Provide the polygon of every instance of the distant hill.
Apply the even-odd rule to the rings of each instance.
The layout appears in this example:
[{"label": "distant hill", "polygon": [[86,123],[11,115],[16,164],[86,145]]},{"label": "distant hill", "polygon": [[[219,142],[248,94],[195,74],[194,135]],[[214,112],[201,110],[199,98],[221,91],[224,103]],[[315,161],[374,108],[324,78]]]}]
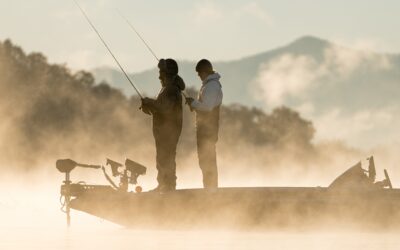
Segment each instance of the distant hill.
[{"label": "distant hill", "polygon": [[[392,54],[384,54],[365,49],[353,49],[338,45],[322,39],[310,36],[300,38],[285,46],[254,55],[231,61],[219,62],[213,62],[215,68],[222,76],[225,104],[239,103],[248,106],[256,106],[268,111],[278,106],[286,106],[298,111],[305,117],[314,121],[317,129],[316,139],[328,139],[345,141],[354,147],[380,145],[394,142],[400,143],[398,136],[400,132],[400,119],[397,115],[400,111],[400,55]],[[131,74],[141,90],[151,96],[156,95],[159,88],[157,68],[152,68],[147,71]],[[127,94],[134,93],[119,71],[109,68],[100,68],[92,70],[98,82],[104,80],[121,89]],[[199,88],[200,83],[194,68],[196,62],[184,61],[179,61],[180,73],[188,85]]]},{"label": "distant hill", "polygon": [[[273,50],[231,61],[213,63],[215,68],[222,76],[221,80],[224,87],[224,103],[238,103],[250,106],[263,106],[264,102],[256,98],[254,82],[259,74],[261,65],[271,63],[283,56],[289,55],[293,58],[304,57],[314,60],[316,65],[323,64],[326,57],[326,51],[330,49],[334,52],[338,50],[350,54],[361,55],[359,66],[344,79],[334,69],[326,68],[332,73],[328,76],[318,80],[323,84],[317,84],[307,95],[308,101],[314,103],[322,113],[334,105],[340,105],[351,111],[356,110],[363,106],[378,107],[384,106],[388,103],[400,104],[400,62],[400,55],[382,55],[368,51],[364,53],[368,56],[362,56],[363,51],[348,49],[318,38],[307,36],[299,39],[285,46]],[[128,94],[133,94],[131,87],[119,70],[111,68],[97,68],[92,71],[98,82],[104,80]],[[142,91],[149,95],[156,95],[159,89],[158,72],[156,67],[142,72],[130,74]],[[196,62],[184,61],[178,61],[181,75],[189,86],[199,87],[200,83],[194,68]],[[376,57],[386,59],[391,67],[371,70],[367,66]],[[300,103],[296,95],[283,100],[280,104],[284,104],[295,108]],[[343,61],[347,58],[338,58]]]},{"label": "distant hill", "polygon": [[[255,105],[259,107],[260,103],[255,100],[249,88],[253,79],[255,78],[261,65],[287,53],[312,55],[314,57],[321,58],[323,49],[330,45],[328,42],[312,37],[304,37],[284,47],[255,55],[232,61],[224,62],[213,62],[214,67],[222,76],[222,82],[224,85],[224,103],[241,103],[251,106]],[[93,69],[92,71],[98,82],[106,81],[128,94],[133,94],[131,86],[127,84],[126,78],[118,69],[107,67]],[[144,71],[130,74],[143,92],[152,95],[156,94],[159,90],[158,73],[158,68],[154,68]],[[194,69],[196,64],[194,61],[178,61],[180,69],[180,74],[184,79],[188,86],[194,86],[198,88],[200,83],[197,75]]]}]

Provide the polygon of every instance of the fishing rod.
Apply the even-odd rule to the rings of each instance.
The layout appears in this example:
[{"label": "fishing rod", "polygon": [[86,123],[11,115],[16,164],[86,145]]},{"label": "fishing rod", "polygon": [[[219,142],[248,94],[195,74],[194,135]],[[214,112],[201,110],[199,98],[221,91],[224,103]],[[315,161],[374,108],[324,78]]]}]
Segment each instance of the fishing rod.
[{"label": "fishing rod", "polygon": [[141,40],[145,45],[147,48],[157,61],[161,61],[160,60],[156,55],[149,45],[148,44],[143,38],[140,34],[135,28],[129,20],[123,15],[119,9],[116,9],[116,10],[121,17],[122,18],[123,18],[130,27],[136,34]]},{"label": "fishing rod", "polygon": [[96,28],[90,20],[88,16],[76,0],[73,0],[84,16],[87,21],[93,29],[100,39],[119,67],[127,79],[134,89],[141,99],[143,99],[143,96],[125,71],[113,53]]},{"label": "fishing rod", "polygon": [[[133,25],[121,12],[119,9],[116,9],[117,13],[119,14],[121,18],[125,20],[125,21],[131,29],[131,30],[135,32],[135,33],[140,39],[142,41],[149,51],[158,62],[161,60],[156,56],[156,54],[155,53],[144,39]],[[188,97],[184,90],[181,92],[185,99],[186,98]]]}]

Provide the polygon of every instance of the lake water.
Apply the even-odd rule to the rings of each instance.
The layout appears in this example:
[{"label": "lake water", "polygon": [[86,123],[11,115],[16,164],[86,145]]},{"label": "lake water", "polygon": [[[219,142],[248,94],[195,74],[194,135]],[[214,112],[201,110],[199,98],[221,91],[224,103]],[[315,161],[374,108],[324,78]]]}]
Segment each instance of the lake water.
[{"label": "lake water", "polygon": [[107,228],[99,222],[92,224],[93,228],[80,228],[76,226],[68,229],[57,227],[52,228],[34,227],[13,227],[0,232],[1,236],[0,249],[81,249],[96,249],[100,250],[117,249],[169,249],[173,250],[180,249],[277,249],[286,249],[307,250],[320,249],[327,250],[331,249],[350,250],[361,249],[365,250],[374,249],[399,249],[400,245],[398,234],[392,233],[373,233],[297,232],[230,232],[196,231],[183,232],[179,231],[147,231],[129,230],[112,226]]}]

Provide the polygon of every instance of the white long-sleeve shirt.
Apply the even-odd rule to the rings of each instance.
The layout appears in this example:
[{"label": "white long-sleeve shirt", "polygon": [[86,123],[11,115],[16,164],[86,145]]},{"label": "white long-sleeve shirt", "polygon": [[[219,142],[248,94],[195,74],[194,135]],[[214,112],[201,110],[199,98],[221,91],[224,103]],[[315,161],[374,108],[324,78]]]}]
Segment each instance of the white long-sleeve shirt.
[{"label": "white long-sleeve shirt", "polygon": [[222,103],[223,95],[222,91],[222,87],[219,81],[221,77],[218,73],[214,73],[210,75],[204,80],[198,96],[198,100],[194,100],[191,105],[192,108],[196,110],[203,111],[211,111],[216,107],[221,105]]}]

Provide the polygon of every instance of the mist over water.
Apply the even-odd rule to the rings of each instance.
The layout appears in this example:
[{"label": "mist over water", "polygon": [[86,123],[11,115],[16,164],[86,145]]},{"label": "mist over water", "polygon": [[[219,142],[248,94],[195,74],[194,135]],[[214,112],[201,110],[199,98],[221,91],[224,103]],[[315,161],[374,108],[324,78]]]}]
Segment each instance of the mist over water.
[{"label": "mist over water", "polygon": [[[59,196],[59,188],[64,177],[51,165],[47,165],[47,169],[27,174],[10,174],[1,176],[0,193],[0,233],[1,237],[0,249],[96,249],[100,250],[117,249],[256,249],[341,249],[397,249],[400,244],[397,230],[384,231],[386,230],[372,231],[368,229],[332,228],[325,226],[309,229],[288,228],[284,229],[252,230],[217,230],[212,228],[200,230],[166,230],[128,229],[84,213],[72,210],[72,226],[67,229],[65,214],[60,211]],[[241,161],[229,164],[227,159],[221,160],[221,186],[304,186],[327,186],[332,180],[332,173],[348,169],[340,164],[348,159],[338,157],[338,163],[330,163],[325,165],[327,171],[316,168],[313,175],[305,171],[301,177],[297,171],[289,172],[288,169],[300,168],[300,166],[282,166],[282,171],[263,173],[250,170],[239,172],[230,172],[227,166],[231,167],[235,164],[243,164]],[[191,188],[200,186],[200,171],[178,171],[178,182],[181,188]],[[76,169],[72,174],[73,181],[86,180],[91,182],[106,184],[105,180],[100,172]],[[150,170],[148,176],[139,178],[140,183],[145,187],[150,187],[154,184],[155,172]],[[393,183],[398,183],[398,173],[389,167]],[[385,152],[386,157],[395,154]],[[195,164],[188,169],[196,168]]]},{"label": "mist over water", "polygon": [[[138,178],[145,191],[156,187],[155,153],[150,118],[143,115],[138,109],[139,101],[137,97],[127,97],[106,84],[94,85],[94,78],[86,72],[71,73],[65,66],[48,64],[44,56],[37,53],[27,55],[9,41],[0,44],[0,80],[1,86],[0,113],[4,119],[0,129],[1,168],[0,183],[0,249],[154,249],[378,249],[395,249],[400,243],[393,231],[370,232],[332,229],[328,227],[304,231],[296,229],[258,231],[216,230],[212,228],[208,230],[130,230],[95,217],[76,211],[72,211],[72,227],[67,230],[65,215],[60,211],[59,190],[64,176],[55,170],[55,160],[62,158],[72,158],[77,161],[90,164],[104,164],[106,156],[121,162],[127,157],[146,165],[148,169],[147,175]],[[284,107],[278,107],[270,113],[238,105],[222,107],[220,140],[218,144],[218,159],[220,183],[223,187],[267,186],[327,186],[340,174],[359,161],[371,155],[375,156],[378,179],[382,179],[383,167],[388,170],[395,188],[400,181],[398,145],[387,145],[371,150],[352,149],[340,142],[312,142],[315,131],[312,122],[302,118],[299,113]],[[178,189],[202,187],[201,174],[196,157],[193,115],[186,109],[184,117],[186,126],[183,131],[178,148],[177,163]],[[107,183],[100,171],[77,169],[72,172],[72,180],[98,184]]]},{"label": "mist over water", "polygon": [[[7,185],[8,189],[1,185],[1,194],[2,199],[0,207],[1,220],[0,233],[1,237],[0,249],[10,250],[29,249],[58,249],[62,250],[83,249],[96,249],[100,250],[117,249],[164,249],[168,250],[183,249],[279,249],[319,250],[324,249],[367,249],[398,249],[400,242],[398,232],[388,231],[390,232],[353,231],[343,228],[343,230],[324,228],[319,230],[299,231],[295,228],[287,230],[272,230],[264,231],[196,230],[178,231],[127,229],[100,219],[76,211],[72,211],[72,226],[67,229],[64,214],[60,212],[57,199],[58,195],[58,185],[54,181],[54,185],[39,185],[35,187]],[[12,191],[13,196],[4,194]]]},{"label": "mist over water", "polygon": [[270,249],[379,249],[397,249],[400,242],[396,232],[354,232],[346,230],[340,231],[332,231],[325,229],[321,231],[306,231],[300,232],[295,229],[284,231],[217,231],[213,230],[191,231],[131,230],[121,227],[76,211],[72,212],[72,228],[67,228],[65,222],[65,215],[59,211],[57,200],[57,185],[46,186],[24,189],[12,186],[14,197],[4,196],[4,191],[9,192],[2,185],[2,200],[0,210],[2,223],[0,229],[1,238],[0,249],[96,249],[100,250],[117,249],[233,249],[265,249],[266,245]]}]

